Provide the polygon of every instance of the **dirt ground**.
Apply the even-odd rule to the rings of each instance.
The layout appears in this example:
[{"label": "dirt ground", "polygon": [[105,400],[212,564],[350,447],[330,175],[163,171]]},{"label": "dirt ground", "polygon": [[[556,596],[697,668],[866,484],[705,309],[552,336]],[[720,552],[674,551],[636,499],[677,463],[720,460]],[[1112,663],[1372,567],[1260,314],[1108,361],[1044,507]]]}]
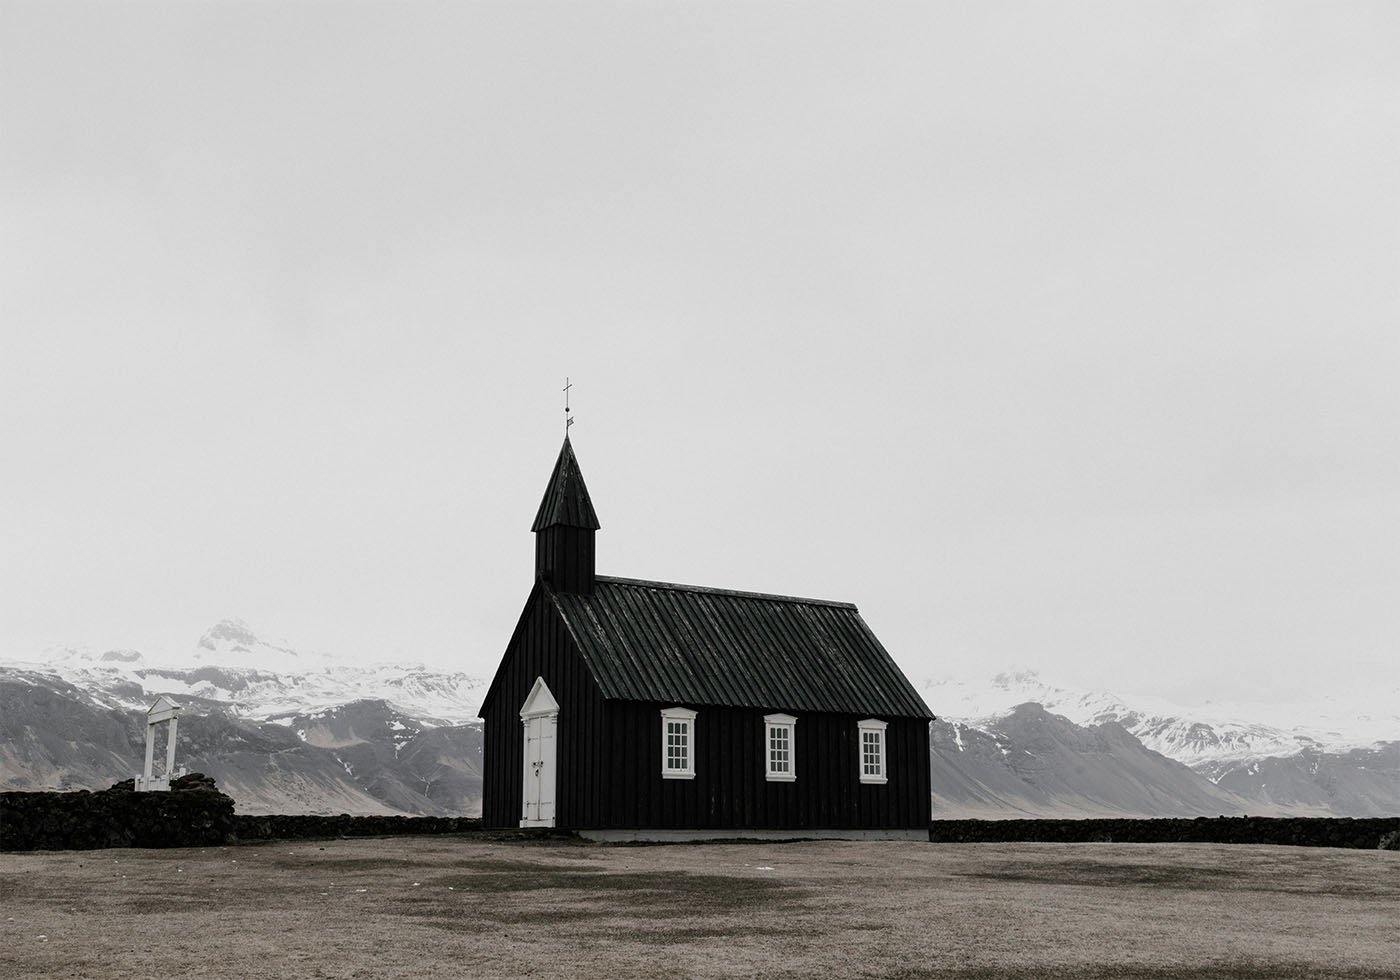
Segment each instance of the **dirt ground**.
[{"label": "dirt ground", "polygon": [[449,837],[278,843],[226,848],[0,854],[0,975],[9,978],[291,978],[632,977],[1107,978],[1400,978],[1400,852],[1227,845],[806,843],[643,846],[497,842]]}]

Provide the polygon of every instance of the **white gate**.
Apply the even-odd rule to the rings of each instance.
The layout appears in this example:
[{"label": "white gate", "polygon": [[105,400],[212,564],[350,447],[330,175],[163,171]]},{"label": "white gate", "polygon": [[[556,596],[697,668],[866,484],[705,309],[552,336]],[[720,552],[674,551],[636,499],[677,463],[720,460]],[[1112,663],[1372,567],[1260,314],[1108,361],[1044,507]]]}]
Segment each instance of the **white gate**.
[{"label": "white gate", "polygon": [[537,679],[520,712],[523,727],[524,749],[521,826],[555,827],[555,799],[557,780],[557,728],[559,707],[541,676]]}]

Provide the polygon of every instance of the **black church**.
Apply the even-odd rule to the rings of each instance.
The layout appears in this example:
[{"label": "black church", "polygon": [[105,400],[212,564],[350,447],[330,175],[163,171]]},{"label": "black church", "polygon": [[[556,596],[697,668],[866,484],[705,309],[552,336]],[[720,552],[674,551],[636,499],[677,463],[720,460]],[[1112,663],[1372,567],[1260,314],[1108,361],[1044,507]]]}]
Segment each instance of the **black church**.
[{"label": "black church", "polygon": [[602,576],[595,573],[595,533],[600,527],[570,441],[566,437],[535,519],[536,580],[481,708],[485,732],[483,823],[489,827],[564,827],[604,839],[789,836],[926,839],[930,816],[929,709],[852,604]]}]

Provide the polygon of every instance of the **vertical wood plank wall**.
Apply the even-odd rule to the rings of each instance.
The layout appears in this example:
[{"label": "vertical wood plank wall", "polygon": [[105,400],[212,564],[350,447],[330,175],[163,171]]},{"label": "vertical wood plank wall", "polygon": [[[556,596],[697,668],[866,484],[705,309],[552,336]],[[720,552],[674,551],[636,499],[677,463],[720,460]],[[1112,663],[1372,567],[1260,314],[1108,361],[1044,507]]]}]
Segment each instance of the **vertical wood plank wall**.
[{"label": "vertical wood plank wall", "polygon": [[557,737],[556,825],[563,827],[597,827],[602,803],[595,777],[602,766],[602,697],[562,624],[543,595],[536,591],[517,636],[505,656],[506,665],[484,719],[483,825],[501,829],[519,826],[523,775],[523,737],[519,711],[536,678],[543,677],[560,706]]},{"label": "vertical wood plank wall", "polygon": [[921,719],[890,719],[886,735],[887,784],[880,785],[859,783],[857,716],[799,713],[795,731],[796,781],[770,783],[766,778],[764,715],[780,709],[696,708],[698,715],[694,723],[695,779],[664,779],[661,775],[661,708],[672,705],[606,702],[603,757],[608,763],[603,789],[607,799],[600,828],[713,829],[923,829],[931,819],[928,722]]},{"label": "vertical wood plank wall", "polygon": [[519,826],[524,748],[519,710],[536,678],[542,676],[560,705],[557,750],[556,818],[559,827],[585,829],[917,829],[927,827],[931,817],[928,721],[890,717],[886,734],[887,784],[877,785],[859,783],[857,716],[795,712],[796,782],[770,782],[765,779],[765,714],[788,709],[780,704],[763,710],[682,705],[699,711],[694,724],[695,778],[687,781],[661,778],[661,709],[672,704],[605,701],[547,597],[537,591],[505,659],[505,666],[485,718],[483,823],[493,829]]},{"label": "vertical wood plank wall", "polygon": [[593,530],[556,525],[536,532],[536,568],[543,573],[556,591],[589,594],[593,592],[595,583],[595,539]]}]

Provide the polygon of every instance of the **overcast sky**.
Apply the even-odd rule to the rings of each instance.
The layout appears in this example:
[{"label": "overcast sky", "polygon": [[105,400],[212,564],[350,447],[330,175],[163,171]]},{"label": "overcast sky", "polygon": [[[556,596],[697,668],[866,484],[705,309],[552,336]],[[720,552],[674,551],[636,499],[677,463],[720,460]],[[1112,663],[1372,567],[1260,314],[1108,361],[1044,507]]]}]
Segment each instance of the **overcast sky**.
[{"label": "overcast sky", "polygon": [[29,655],[59,643],[183,655],[218,618],[350,660],[417,659],[486,674],[493,671],[533,581],[532,520],[563,437],[563,379],[574,381],[572,438],[598,513],[600,573],[851,601],[913,677],[1027,666],[1058,682],[1182,698],[1275,697],[1400,681],[1400,4],[1232,3],[86,3],[0,1],[0,654]]}]

